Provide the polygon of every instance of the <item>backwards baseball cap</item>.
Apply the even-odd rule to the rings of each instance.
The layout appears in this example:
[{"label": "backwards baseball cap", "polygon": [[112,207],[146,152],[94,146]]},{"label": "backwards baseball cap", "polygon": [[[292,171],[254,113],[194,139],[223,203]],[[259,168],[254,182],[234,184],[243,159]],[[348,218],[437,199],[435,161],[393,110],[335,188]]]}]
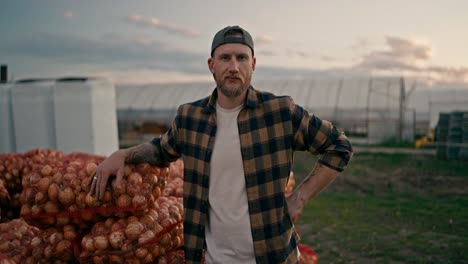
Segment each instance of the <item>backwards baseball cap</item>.
[{"label": "backwards baseball cap", "polygon": [[[224,44],[231,43],[236,43],[243,44],[249,46],[252,51],[252,55],[254,55],[254,45],[252,37],[249,32],[248,32],[239,26],[228,26],[217,32],[213,39],[211,50],[211,56],[213,56],[215,49]],[[236,34],[241,34],[241,37],[237,36],[232,36]]]}]

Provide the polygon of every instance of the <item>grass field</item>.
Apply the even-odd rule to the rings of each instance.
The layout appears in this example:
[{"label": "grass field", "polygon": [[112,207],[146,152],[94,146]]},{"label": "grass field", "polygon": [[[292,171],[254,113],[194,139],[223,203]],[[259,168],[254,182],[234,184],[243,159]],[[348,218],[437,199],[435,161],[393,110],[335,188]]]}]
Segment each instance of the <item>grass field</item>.
[{"label": "grass field", "polygon": [[[347,170],[325,191],[307,205],[302,216],[296,223],[303,242],[312,246],[319,256],[319,263],[468,263],[468,162],[436,160],[433,156],[420,155],[394,154],[356,153]],[[300,182],[311,169],[316,159],[305,153],[297,153],[294,168],[296,182]]]}]

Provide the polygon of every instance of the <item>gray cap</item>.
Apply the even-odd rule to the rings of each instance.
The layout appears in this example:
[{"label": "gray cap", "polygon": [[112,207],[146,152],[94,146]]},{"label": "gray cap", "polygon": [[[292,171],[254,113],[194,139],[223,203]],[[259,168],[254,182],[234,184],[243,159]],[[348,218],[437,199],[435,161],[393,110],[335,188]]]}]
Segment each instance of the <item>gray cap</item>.
[{"label": "gray cap", "polygon": [[[252,37],[249,32],[238,26],[229,26],[217,32],[213,39],[211,50],[211,56],[213,56],[213,54],[216,48],[224,44],[231,43],[236,43],[243,44],[249,46],[252,51],[252,55],[254,55],[254,45]],[[234,33],[238,32],[243,35],[241,37],[226,36],[226,32],[234,31]]]}]

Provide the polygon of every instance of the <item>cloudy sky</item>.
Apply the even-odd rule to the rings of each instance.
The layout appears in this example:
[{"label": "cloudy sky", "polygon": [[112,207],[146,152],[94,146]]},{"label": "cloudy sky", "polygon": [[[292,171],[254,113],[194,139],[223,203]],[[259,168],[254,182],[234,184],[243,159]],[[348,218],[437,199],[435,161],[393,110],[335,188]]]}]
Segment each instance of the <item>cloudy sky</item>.
[{"label": "cloudy sky", "polygon": [[246,0],[228,1],[206,0],[134,0],[82,1],[60,0],[7,0],[0,3],[0,63],[8,65],[10,78],[51,78],[67,76],[106,76],[118,84],[211,80],[206,61],[209,55],[212,38],[217,31],[227,25],[240,25],[249,31],[255,39],[257,63],[255,78],[311,78],[333,75],[400,75],[417,77],[430,82],[449,82],[468,83],[468,0],[427,1],[415,0],[398,0],[386,1],[366,0],[344,1],[333,0],[325,1],[302,0],[292,1],[277,0],[261,1]]}]

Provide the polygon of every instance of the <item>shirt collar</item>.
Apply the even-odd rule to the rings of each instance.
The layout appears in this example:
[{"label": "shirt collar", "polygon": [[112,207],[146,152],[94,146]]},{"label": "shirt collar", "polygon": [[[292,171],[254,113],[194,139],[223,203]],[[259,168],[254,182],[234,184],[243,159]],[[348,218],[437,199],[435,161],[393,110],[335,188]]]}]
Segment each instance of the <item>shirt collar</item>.
[{"label": "shirt collar", "polygon": [[[257,95],[257,91],[250,85],[247,91],[246,101],[245,99],[244,105],[249,108],[254,108],[260,103]],[[203,110],[203,112],[208,113],[214,113],[216,110],[216,102],[218,95],[217,93],[218,91],[216,87],[209,98],[208,96],[208,101],[206,105]]]}]

